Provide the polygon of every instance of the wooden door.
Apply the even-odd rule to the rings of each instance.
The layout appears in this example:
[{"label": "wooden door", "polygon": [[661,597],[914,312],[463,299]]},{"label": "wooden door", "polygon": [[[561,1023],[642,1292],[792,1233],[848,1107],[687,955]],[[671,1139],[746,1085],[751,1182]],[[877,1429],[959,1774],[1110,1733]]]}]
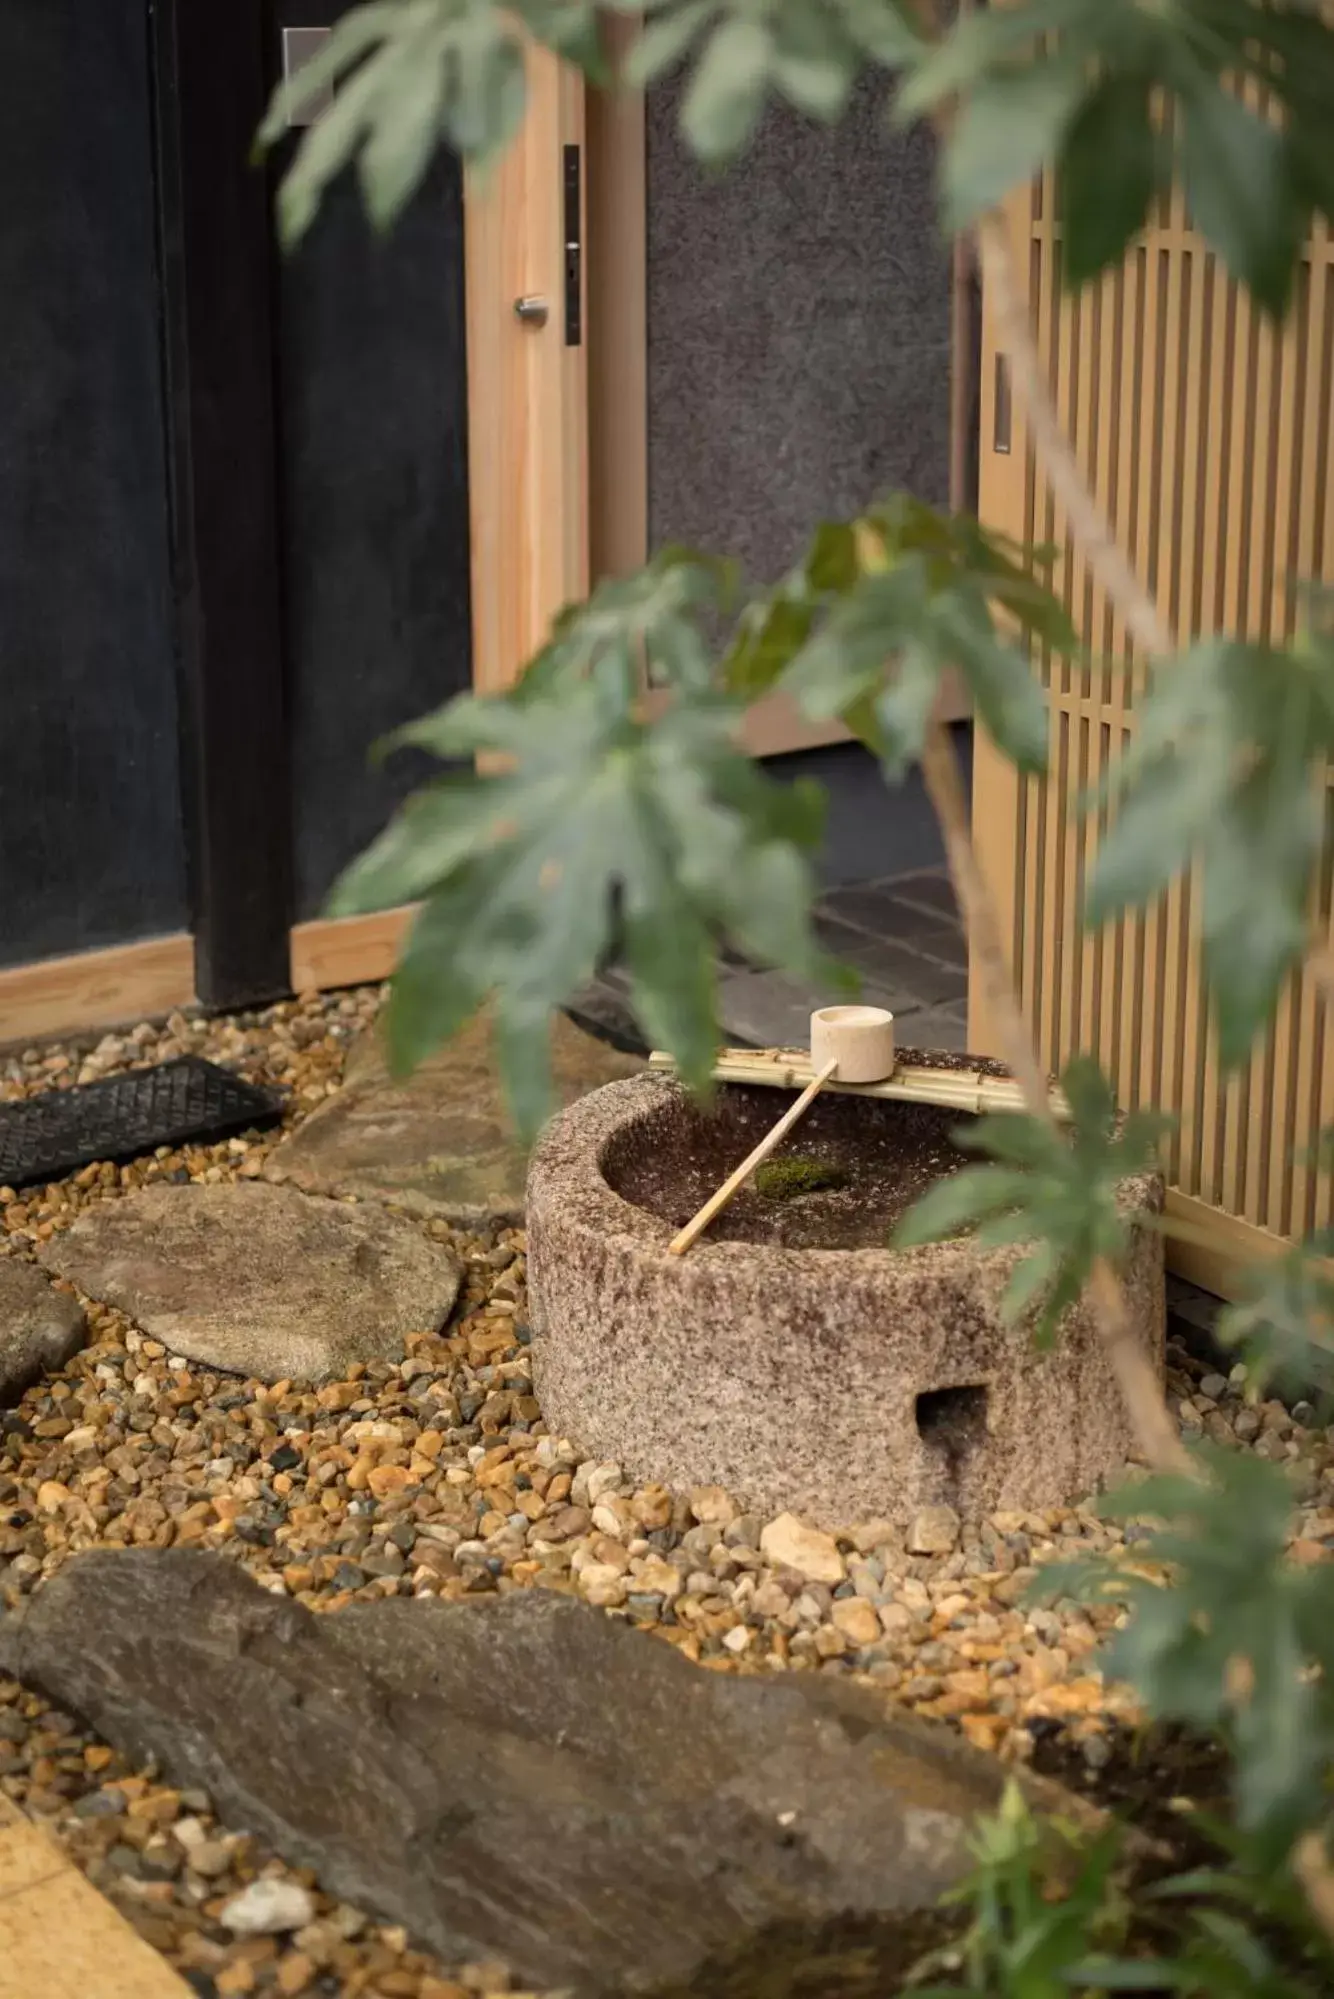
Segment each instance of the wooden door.
[{"label": "wooden door", "polygon": [[[586,289],[584,264],[584,89],[582,76],[543,49],[529,48],[529,108],[523,127],[503,159],[485,178],[470,176],[465,207],[473,604],[474,686],[483,693],[509,686],[544,641],[553,617],[566,603],[586,595],[588,584]],[[543,302],[546,316],[519,317],[515,304],[524,299]]]},{"label": "wooden door", "polygon": [[[1175,1267],[1221,1293],[1233,1290],[1237,1259],[1266,1252],[1334,1216],[1334,1184],[1302,1155],[1334,1113],[1334,1048],[1311,980],[1292,980],[1273,1027],[1242,1071],[1226,1080],[1219,1071],[1195,941],[1196,882],[1180,881],[1153,907],[1086,934],[1078,913],[1099,830],[1076,802],[1124,752],[1146,671],[1046,490],[1040,457],[1006,391],[1005,358],[983,299],[980,513],[990,525],[1060,550],[1054,580],[1088,646],[1092,664],[1043,663],[1051,710],[1051,765],[1046,780],[1021,780],[982,738],[974,762],[974,826],[1006,919],[1020,993],[1053,1069],[1080,1048],[1097,1054],[1126,1107],[1154,1103],[1180,1120],[1169,1153],[1170,1209],[1207,1238],[1208,1247],[1173,1245]],[[1334,264],[1323,227],[1307,248],[1289,321],[1278,331],[1263,321],[1188,224],[1179,191],[1161,205],[1125,265],[1071,299],[1060,290],[1060,231],[1049,177],[1009,204],[1014,254],[1057,405],[1093,489],[1179,640],[1216,630],[1278,639],[1290,629],[1292,580],[1334,577],[1330,436],[1334,357]],[[971,981],[970,1045],[983,1052],[994,1044],[979,980]],[[1326,867],[1314,916],[1329,935],[1330,885]]]}]

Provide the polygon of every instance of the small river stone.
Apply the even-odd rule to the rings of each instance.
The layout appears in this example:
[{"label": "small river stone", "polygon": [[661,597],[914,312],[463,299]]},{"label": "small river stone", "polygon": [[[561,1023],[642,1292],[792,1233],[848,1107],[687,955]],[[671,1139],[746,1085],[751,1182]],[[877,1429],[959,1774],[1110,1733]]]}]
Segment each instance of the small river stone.
[{"label": "small river stone", "polygon": [[956,1547],[961,1529],[960,1519],[954,1509],[944,1504],[922,1508],[913,1521],[907,1544],[911,1553],[921,1555],[948,1553]]},{"label": "small river stone", "polygon": [[859,1647],[876,1643],[882,1635],[880,1621],[875,1608],[862,1598],[856,1596],[834,1602],[831,1613],[832,1623],[850,1642]]},{"label": "small river stone", "polygon": [[836,1584],[844,1579],[845,1569],[843,1559],[832,1536],[805,1523],[791,1513],[783,1513],[763,1528],[760,1545],[763,1556],[777,1566],[788,1568],[814,1582]]},{"label": "small river stone", "polygon": [[316,1911],[310,1893],[295,1882],[278,1878],[259,1878],[225,1904],[219,1918],[224,1927],[238,1935],[249,1936],[270,1935],[301,1929],[313,1921]]},{"label": "small river stone", "polygon": [[48,1278],[27,1262],[11,1257],[0,1259],[0,1406],[9,1406],[20,1398],[26,1388],[44,1373],[57,1370],[82,1343],[85,1330],[85,1315],[76,1298],[55,1289]]}]

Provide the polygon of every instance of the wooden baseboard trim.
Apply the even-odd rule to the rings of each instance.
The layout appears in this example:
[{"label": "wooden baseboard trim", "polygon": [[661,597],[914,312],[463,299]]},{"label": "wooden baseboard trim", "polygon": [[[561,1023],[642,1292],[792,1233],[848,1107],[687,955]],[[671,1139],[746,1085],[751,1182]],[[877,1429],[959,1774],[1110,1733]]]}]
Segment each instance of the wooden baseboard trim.
[{"label": "wooden baseboard trim", "polygon": [[404,906],[367,916],[305,922],[294,927],[291,934],[291,979],[294,992],[322,991],[384,980],[393,971],[409,928],[416,914],[416,906]]},{"label": "wooden baseboard trim", "polygon": [[8,1800],[0,1797],[0,1999],[116,1999],[189,1999],[189,1987],[92,1885],[45,1832],[24,1817]]},{"label": "wooden baseboard trim", "polygon": [[106,949],[34,962],[0,970],[0,1045],[24,1043],[160,1016],[193,1003],[195,995],[194,943],[188,934],[180,933]]},{"label": "wooden baseboard trim", "polygon": [[1202,1243],[1167,1239],[1167,1264],[1172,1273],[1230,1301],[1238,1297],[1247,1265],[1283,1254],[1290,1246],[1285,1239],[1268,1230],[1214,1208],[1198,1198],[1169,1187],[1166,1198],[1166,1213],[1208,1239]]}]

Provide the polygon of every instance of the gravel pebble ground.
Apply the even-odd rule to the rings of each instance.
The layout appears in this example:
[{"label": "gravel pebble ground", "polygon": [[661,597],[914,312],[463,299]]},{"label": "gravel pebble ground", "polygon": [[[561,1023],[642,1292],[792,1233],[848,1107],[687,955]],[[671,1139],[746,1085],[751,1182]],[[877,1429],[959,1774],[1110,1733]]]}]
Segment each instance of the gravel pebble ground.
[{"label": "gravel pebble ground", "polygon": [[[0,1419],[0,1595],[13,1607],[70,1555],[93,1546],[186,1546],[224,1551],[267,1587],[320,1611],[388,1595],[463,1597],[536,1585],[579,1593],[717,1670],[849,1672],[1015,1762],[1030,1756],[1036,1735],[1062,1730],[1095,1793],[1119,1723],[1134,1719],[1125,1690],[1103,1685],[1090,1658],[1115,1613],[1071,1604],[1029,1609],[1023,1595],[1043,1561],[1121,1544],[1124,1532],[1084,1508],[999,1516],[964,1527],[944,1508],[904,1530],[872,1522],[835,1537],[745,1513],[718,1487],[677,1494],[636,1483],[545,1432],[528,1371],[522,1232],[469,1235],[424,1223],[464,1260],[466,1287],[442,1336],[414,1336],[402,1364],[372,1364],[324,1387],[248,1382],[185,1364],[109,1308],[90,1304],[88,1345]],[[206,1795],[173,1790],[16,1683],[0,1681],[0,1789],[48,1826],[100,1887],[202,1995],[321,1995],[323,1999],[445,1999],[510,1990],[503,1965],[441,1966],[409,1948],[406,1935],[320,1893],[318,1882],[214,1821]],[[97,1042],[0,1056],[0,1099],[196,1051],[290,1090],[288,1125],[337,1087],[348,1042],[376,1012],[381,990],[370,988],[213,1021],[180,1017]],[[1276,1401],[1248,1407],[1235,1383],[1173,1348],[1169,1388],[1184,1431],[1302,1462],[1308,1499],[1295,1552],[1316,1561],[1334,1549],[1334,1449]],[[148,1181],[255,1177],[278,1133],[86,1170],[41,1190],[0,1190],[0,1255],[27,1255],[87,1205]]]}]

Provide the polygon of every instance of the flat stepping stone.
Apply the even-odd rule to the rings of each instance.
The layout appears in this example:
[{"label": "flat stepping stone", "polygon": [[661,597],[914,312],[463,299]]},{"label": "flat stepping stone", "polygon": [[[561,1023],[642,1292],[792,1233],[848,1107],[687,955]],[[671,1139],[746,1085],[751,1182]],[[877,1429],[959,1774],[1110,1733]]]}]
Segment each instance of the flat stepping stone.
[{"label": "flat stepping stone", "polygon": [[448,1249],[426,1239],[416,1225],[381,1209],[312,1198],[294,1189],[242,1183],[211,1186],[154,1186],[92,1207],[41,1250],[41,1261],[92,1297],[120,1309],[171,1351],[212,1367],[265,1381],[340,1378],[354,1363],[401,1358],[406,1335],[436,1330],[452,1309],[462,1273]]},{"label": "flat stepping stone", "polygon": [[[479,1016],[403,1082],[392,1079],[378,1031],[372,1029],[350,1052],[343,1088],[299,1125],[269,1156],[264,1173],[270,1181],[290,1183],[309,1192],[352,1193],[397,1204],[409,1212],[473,1228],[522,1219],[528,1154],[511,1129],[491,1046],[489,1024]],[[564,1105],[602,1085],[641,1072],[643,1063],[588,1035],[559,1013],[552,1029],[553,1069]]]},{"label": "flat stepping stone", "polygon": [[0,1258],[0,1406],[12,1406],[41,1374],[58,1370],[83,1342],[86,1328],[85,1313],[76,1299],[56,1289],[42,1271],[16,1257]]},{"label": "flat stepping stone", "polygon": [[[396,1923],[447,1961],[501,1957],[532,1987],[592,1995],[724,1990],[718,1966],[745,1970],[726,1991],[896,1992],[900,1975],[933,1938],[937,1898],[973,1866],[968,1840],[976,1813],[997,1807],[1008,1771],[943,1725],[889,1713],[872,1693],[818,1675],[744,1676],[704,1672],[660,1641],[571,1598],[532,1588],[474,1603],[399,1599],[318,1616],[265,1590],[225,1557],[196,1551],[98,1551],[75,1558],[0,1629],[0,1669],[42,1690],[134,1756],[157,1755],[173,1785],[207,1787],[224,1822],[256,1834],[329,1891]],[[1034,1801],[1079,1812],[1068,1795],[1034,1785]]]}]

